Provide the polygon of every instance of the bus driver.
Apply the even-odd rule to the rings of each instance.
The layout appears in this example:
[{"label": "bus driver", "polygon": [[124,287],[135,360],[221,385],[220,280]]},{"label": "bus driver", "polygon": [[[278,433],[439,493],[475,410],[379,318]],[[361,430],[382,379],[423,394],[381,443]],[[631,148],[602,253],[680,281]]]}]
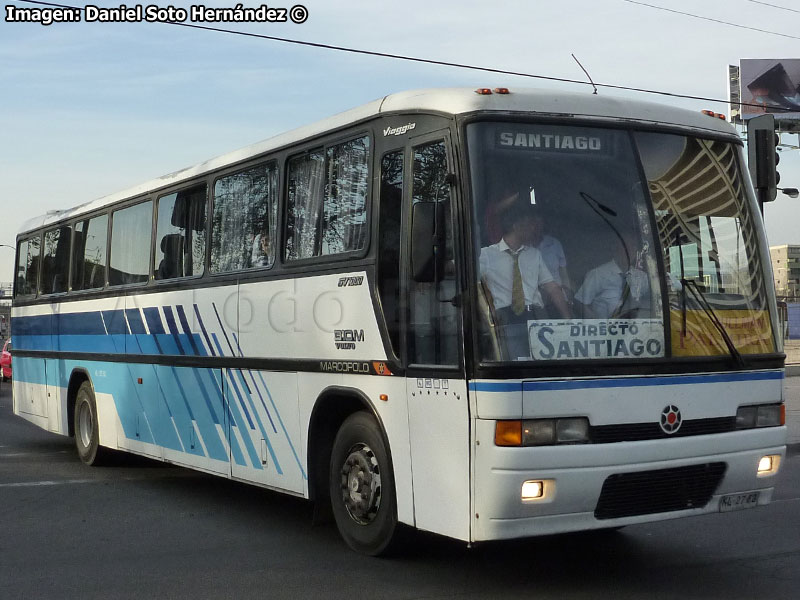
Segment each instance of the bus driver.
[{"label": "bus driver", "polygon": [[542,254],[533,244],[536,217],[531,208],[524,205],[516,205],[501,215],[502,239],[497,243],[481,249],[480,258],[480,274],[491,294],[495,310],[506,338],[511,359],[530,356],[527,328],[527,321],[545,317],[542,291],[554,307],[560,317],[570,319],[570,312],[561,288],[556,282],[545,264]]}]

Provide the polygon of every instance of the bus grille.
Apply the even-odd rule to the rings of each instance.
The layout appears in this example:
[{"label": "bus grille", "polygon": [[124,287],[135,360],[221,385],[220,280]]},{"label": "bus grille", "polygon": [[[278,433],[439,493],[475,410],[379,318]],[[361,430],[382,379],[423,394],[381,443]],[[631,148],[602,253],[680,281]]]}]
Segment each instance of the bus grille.
[{"label": "bus grille", "polygon": [[726,469],[726,464],[720,462],[659,470],[611,475],[605,481],[594,514],[597,519],[607,519],[700,508],[706,505],[721,481]]},{"label": "bus grille", "polygon": [[684,421],[678,431],[672,434],[665,433],[657,423],[644,423],[597,426],[591,427],[590,438],[592,443],[612,443],[630,441],[636,441],[723,433],[735,431],[736,427],[736,416],[728,417],[688,420]]}]

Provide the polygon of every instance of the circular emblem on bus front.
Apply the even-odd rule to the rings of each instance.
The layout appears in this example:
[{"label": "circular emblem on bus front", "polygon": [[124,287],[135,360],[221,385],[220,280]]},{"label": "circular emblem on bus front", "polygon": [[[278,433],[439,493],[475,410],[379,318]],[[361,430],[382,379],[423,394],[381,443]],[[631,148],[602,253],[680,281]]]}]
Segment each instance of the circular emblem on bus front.
[{"label": "circular emblem on bus front", "polygon": [[681,426],[682,420],[680,410],[675,405],[669,405],[662,410],[660,421],[661,429],[667,434],[673,434],[677,432]]}]

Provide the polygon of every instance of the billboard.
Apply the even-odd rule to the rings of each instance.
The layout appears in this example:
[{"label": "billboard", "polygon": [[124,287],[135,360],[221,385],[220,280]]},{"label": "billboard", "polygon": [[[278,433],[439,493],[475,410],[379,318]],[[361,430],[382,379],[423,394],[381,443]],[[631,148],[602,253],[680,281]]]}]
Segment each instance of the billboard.
[{"label": "billboard", "polygon": [[800,128],[800,58],[795,59],[741,59],[740,64],[740,96],[742,104],[741,115],[744,120],[767,113],[774,114],[781,130],[788,131]]}]

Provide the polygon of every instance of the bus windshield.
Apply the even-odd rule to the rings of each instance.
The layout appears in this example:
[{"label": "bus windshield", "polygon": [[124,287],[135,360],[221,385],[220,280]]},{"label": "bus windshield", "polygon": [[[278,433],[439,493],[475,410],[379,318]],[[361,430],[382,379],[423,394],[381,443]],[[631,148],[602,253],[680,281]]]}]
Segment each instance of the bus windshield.
[{"label": "bus windshield", "polygon": [[754,218],[749,208],[736,144],[671,134],[518,122],[478,122],[467,127],[474,205],[473,215],[479,318],[479,352],[483,362],[654,358],[775,352]]}]

